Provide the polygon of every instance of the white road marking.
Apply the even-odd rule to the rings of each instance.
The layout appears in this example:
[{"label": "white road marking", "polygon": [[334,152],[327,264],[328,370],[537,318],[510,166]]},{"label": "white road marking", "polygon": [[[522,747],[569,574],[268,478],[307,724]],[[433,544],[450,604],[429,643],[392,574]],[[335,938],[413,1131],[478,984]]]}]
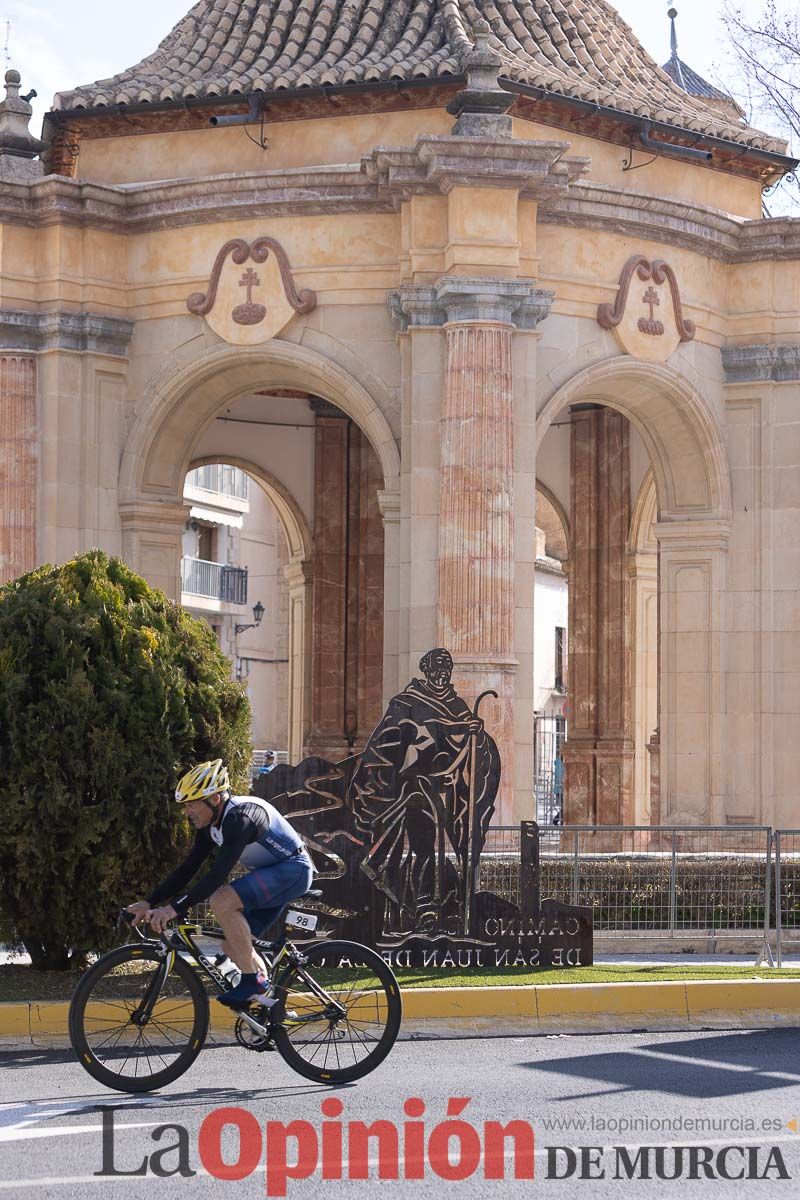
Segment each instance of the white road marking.
[{"label": "white road marking", "polygon": [[[5,1130],[0,1130],[0,1144],[17,1142],[26,1140],[96,1132],[102,1132],[103,1125],[88,1125],[84,1126],[54,1126],[44,1129],[29,1129],[15,1126]],[[130,1128],[147,1128],[164,1123],[160,1121],[147,1121],[149,1122],[126,1123],[115,1124],[114,1131]]]}]

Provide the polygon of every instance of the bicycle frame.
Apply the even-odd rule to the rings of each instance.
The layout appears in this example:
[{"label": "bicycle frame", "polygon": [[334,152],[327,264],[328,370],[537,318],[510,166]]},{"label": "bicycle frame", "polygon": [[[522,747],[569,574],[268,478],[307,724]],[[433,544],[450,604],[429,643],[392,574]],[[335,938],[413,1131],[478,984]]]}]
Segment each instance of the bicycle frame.
[{"label": "bicycle frame", "polygon": [[[181,922],[170,931],[155,938],[149,937],[137,926],[132,925],[129,914],[122,912],[121,917],[137,934],[143,943],[153,946],[159,956],[163,958],[143,1001],[133,1016],[136,1025],[149,1019],[167,976],[172,967],[176,953],[183,953],[189,956],[194,966],[211,980],[221,994],[230,989],[229,983],[215,965],[209,962],[192,940],[193,935],[218,936],[214,930],[205,930],[195,923]],[[293,963],[313,994],[331,1010],[332,1015],[345,1016],[347,1011],[325,991],[303,968],[304,957],[299,949],[284,935],[276,942],[267,942],[253,938],[254,949],[266,951],[270,956],[268,964],[270,982],[275,986],[281,962]],[[256,1032],[263,1036],[269,1036],[271,1023],[264,1027],[244,1009],[234,1011]],[[317,1019],[313,1014],[305,1018],[296,1018],[296,1024]],[[220,940],[224,935],[219,931]]]}]

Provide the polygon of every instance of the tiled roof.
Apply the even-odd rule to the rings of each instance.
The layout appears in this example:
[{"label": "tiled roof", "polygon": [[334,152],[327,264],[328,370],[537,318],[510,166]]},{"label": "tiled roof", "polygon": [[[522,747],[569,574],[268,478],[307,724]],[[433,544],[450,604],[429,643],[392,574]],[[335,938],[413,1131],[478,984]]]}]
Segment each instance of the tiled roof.
[{"label": "tiled roof", "polygon": [[662,68],[680,88],[690,95],[697,97],[730,100],[729,96],[706,80],[680,59],[677,55],[673,55]]},{"label": "tiled roof", "polygon": [[491,44],[503,57],[502,78],[703,134],[783,153],[785,144],[730,118],[681,88],[652,60],[608,0],[199,0],[150,57],[118,76],[56,95],[55,109],[68,110],[149,103],[155,108],[166,102],[355,84],[444,80],[461,75],[463,58],[474,42],[474,27],[483,18],[491,25]]}]

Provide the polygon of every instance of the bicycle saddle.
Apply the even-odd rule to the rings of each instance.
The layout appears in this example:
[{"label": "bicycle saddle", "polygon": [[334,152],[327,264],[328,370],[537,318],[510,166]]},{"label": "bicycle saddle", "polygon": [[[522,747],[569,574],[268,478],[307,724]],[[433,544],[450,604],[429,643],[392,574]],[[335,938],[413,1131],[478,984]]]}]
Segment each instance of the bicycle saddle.
[{"label": "bicycle saddle", "polygon": [[317,898],[322,896],[322,890],[318,889],[310,889],[302,896],[297,899],[301,900],[309,898]]}]

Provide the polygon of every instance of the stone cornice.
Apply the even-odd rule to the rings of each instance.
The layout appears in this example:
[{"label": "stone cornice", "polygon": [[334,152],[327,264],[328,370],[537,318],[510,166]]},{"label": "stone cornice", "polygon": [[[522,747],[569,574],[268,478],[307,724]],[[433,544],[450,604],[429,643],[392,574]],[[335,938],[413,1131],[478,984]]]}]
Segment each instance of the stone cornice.
[{"label": "stone cornice", "polygon": [[753,344],[725,346],[722,350],[722,362],[725,373],[725,382],[729,384],[756,382],[794,382],[800,380],[800,345],[792,344]]},{"label": "stone cornice", "polygon": [[134,323],[128,320],[90,313],[44,312],[0,308],[0,349],[7,350],[13,349],[34,352],[65,350],[100,354],[123,358],[127,356],[128,348],[134,329]]},{"label": "stone cornice", "polygon": [[394,206],[398,207],[412,196],[422,194],[447,194],[456,186],[477,186],[517,189],[526,198],[542,201],[550,200],[565,193],[572,182],[589,169],[589,158],[564,158],[570,144],[562,141],[529,141],[506,137],[423,136],[419,138],[413,148],[378,147],[362,160],[362,169],[368,179],[376,183],[380,194],[390,198]]},{"label": "stone cornice", "polygon": [[455,276],[444,276],[434,285],[407,285],[389,293],[388,299],[392,320],[401,332],[407,332],[410,327],[437,327],[456,322],[471,323],[489,321],[510,325],[523,330],[533,330],[549,314],[554,297],[554,292],[537,288],[532,280],[485,277],[468,278]]},{"label": "stone cornice", "polygon": [[391,199],[379,196],[377,185],[369,181],[356,164],[342,167],[259,172],[133,185],[99,185],[52,175],[29,185],[0,183],[0,221],[39,227],[61,224],[92,227],[124,234],[270,216],[352,212],[393,212]]},{"label": "stone cornice", "polygon": [[571,186],[568,193],[548,202],[539,210],[540,223],[579,228],[590,228],[682,247],[730,264],[800,257],[800,218],[776,218],[755,220],[733,217],[721,211],[687,202],[645,193],[626,192],[614,187],[581,180]]},{"label": "stone cornice", "polygon": [[[484,146],[478,139],[422,138],[414,149],[378,149],[360,165],[268,171],[132,185],[100,185],[53,175],[29,182],[0,181],[0,223],[19,224],[40,228],[60,224],[103,229],[124,234],[274,216],[356,212],[393,213],[406,196],[421,193],[438,194],[459,182],[475,186],[521,187],[522,198],[538,198],[540,223],[597,230],[684,248],[727,263],[800,259],[800,218],[745,220],[701,205],[575,179],[576,160],[558,159],[557,142],[489,141],[499,152],[483,161],[481,153],[461,153],[461,148]],[[511,147],[537,148],[527,159]]]}]

